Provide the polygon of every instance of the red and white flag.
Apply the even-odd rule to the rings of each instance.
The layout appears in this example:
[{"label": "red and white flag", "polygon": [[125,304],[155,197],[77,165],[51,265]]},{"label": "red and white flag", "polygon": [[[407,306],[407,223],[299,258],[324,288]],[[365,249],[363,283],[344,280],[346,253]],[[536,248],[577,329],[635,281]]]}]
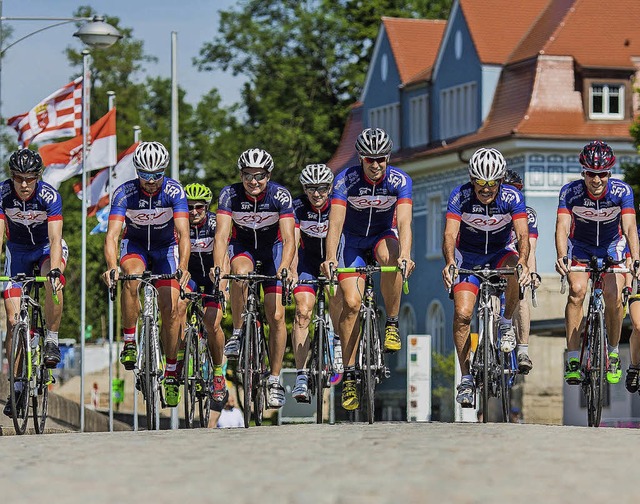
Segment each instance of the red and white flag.
[{"label": "red and white flag", "polygon": [[[88,216],[93,216],[101,208],[107,206],[110,202],[110,198],[116,188],[129,180],[136,178],[136,172],[133,163],[133,153],[140,142],[137,142],[118,155],[118,162],[116,166],[112,168],[107,168],[100,171],[92,177],[88,184]],[[79,182],[74,185],[74,190],[78,198],[82,199],[82,184]],[[112,169],[111,190],[109,188],[109,169]]]},{"label": "red and white flag", "polygon": [[81,133],[82,115],[82,77],[79,77],[40,102],[29,112],[12,117],[7,120],[7,124],[15,129],[18,133],[18,142],[22,147],[26,147],[33,141],[43,142],[59,138],[75,136]]},{"label": "red and white flag", "polygon": [[[61,182],[81,173],[83,168],[82,155],[82,134],[66,141],[42,146],[39,151],[46,169],[43,174],[43,180],[57,189]],[[116,120],[116,109],[114,108],[90,127],[88,151],[85,170],[90,171],[115,165],[117,161]]]}]

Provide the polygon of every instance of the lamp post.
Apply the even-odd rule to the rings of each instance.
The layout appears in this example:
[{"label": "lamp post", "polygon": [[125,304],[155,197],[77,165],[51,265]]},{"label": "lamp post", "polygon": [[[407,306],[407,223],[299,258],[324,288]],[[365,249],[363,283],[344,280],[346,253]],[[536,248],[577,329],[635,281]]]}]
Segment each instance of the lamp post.
[{"label": "lamp post", "polygon": [[[87,187],[86,164],[88,140],[90,123],[90,90],[89,51],[84,49],[83,53],[82,119],[82,158],[83,162],[82,179],[82,220],[81,297],[81,325],[80,329],[81,349],[81,365],[80,369],[81,377],[80,404],[80,431],[84,432],[84,378],[86,314],[86,269],[87,245],[86,241],[87,221]],[[72,22],[86,21],[74,35],[90,48],[99,49],[108,48],[119,40],[122,36],[116,28],[105,22],[102,16],[86,17],[53,18],[45,17],[12,17],[2,16],[2,0],[0,0],[0,44],[3,36],[2,21],[58,21],[28,34],[5,47],[0,49],[0,118],[2,99],[1,89],[2,75],[2,57],[7,50],[21,41],[42,31]]]}]

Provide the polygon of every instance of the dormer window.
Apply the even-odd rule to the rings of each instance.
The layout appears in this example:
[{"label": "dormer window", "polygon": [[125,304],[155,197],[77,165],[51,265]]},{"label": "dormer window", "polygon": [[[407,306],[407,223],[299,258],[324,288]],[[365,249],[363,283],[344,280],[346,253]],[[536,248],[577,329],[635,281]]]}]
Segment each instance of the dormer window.
[{"label": "dormer window", "polygon": [[589,90],[589,119],[606,119],[619,120],[624,119],[625,89],[624,84],[603,83],[599,82],[591,82]]}]

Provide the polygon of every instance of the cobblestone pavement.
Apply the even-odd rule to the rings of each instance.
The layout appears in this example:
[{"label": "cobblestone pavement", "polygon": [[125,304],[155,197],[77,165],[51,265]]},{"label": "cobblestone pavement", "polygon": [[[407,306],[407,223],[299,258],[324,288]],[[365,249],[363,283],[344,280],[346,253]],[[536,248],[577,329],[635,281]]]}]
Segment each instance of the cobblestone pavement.
[{"label": "cobblestone pavement", "polygon": [[640,438],[637,430],[530,425],[381,423],[377,424],[295,425],[246,429],[65,434],[0,438],[2,457],[0,476],[3,502],[100,503],[128,502],[185,504],[211,502],[250,503],[368,503],[601,502],[637,502],[635,454]]}]

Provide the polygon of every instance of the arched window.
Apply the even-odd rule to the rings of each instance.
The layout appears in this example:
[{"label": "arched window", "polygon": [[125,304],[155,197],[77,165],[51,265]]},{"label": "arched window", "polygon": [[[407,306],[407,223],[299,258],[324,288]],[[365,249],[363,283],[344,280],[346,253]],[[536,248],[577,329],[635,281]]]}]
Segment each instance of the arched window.
[{"label": "arched window", "polygon": [[396,369],[401,370],[407,368],[407,336],[410,334],[415,334],[416,330],[416,320],[415,313],[411,304],[407,303],[401,307],[399,315],[399,328],[402,344],[402,349],[397,354]]},{"label": "arched window", "polygon": [[445,343],[445,314],[443,306],[439,300],[433,300],[428,307],[426,322],[427,334],[430,334],[432,338],[432,350],[440,353],[444,353],[446,348]]}]

